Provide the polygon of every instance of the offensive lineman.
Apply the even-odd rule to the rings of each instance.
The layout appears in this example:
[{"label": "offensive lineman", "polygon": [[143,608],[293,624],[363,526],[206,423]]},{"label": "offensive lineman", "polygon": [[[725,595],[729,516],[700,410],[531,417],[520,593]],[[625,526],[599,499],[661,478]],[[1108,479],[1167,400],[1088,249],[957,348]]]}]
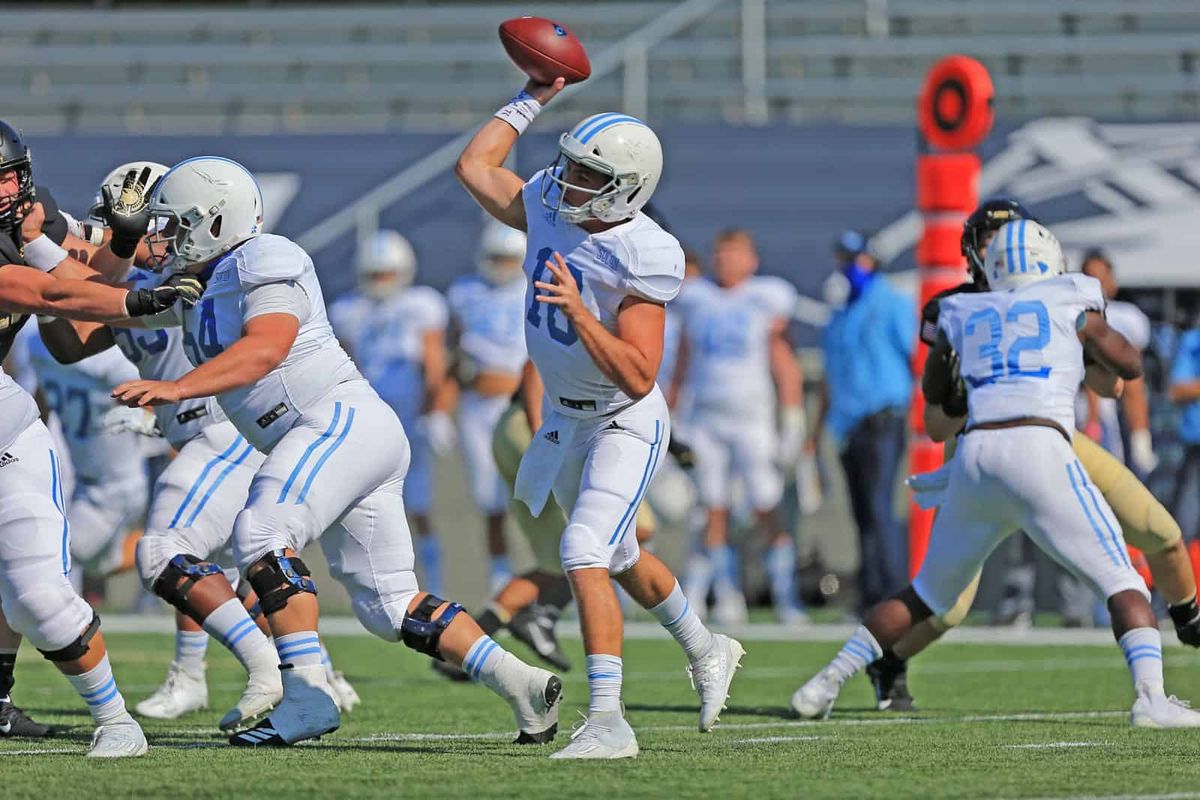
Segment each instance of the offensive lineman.
[{"label": "offensive lineman", "polygon": [[552,492],[568,516],[559,551],[577,601],[586,652],[590,700],[587,720],[555,758],[621,758],[637,756],[638,744],[621,706],[623,620],[610,576],[666,627],[687,652],[693,683],[701,697],[700,731],[707,732],[715,723],[744,650],[738,642],[705,629],[668,567],[653,555],[640,552],[633,530],[634,515],[667,447],[671,427],[665,400],[655,381],[662,354],[665,305],[677,295],[683,275],[683,254],[678,242],[640,211],[653,194],[662,172],[662,148],[652,129],[633,117],[614,112],[588,117],[560,138],[558,160],[526,182],[502,165],[520,134],[566,83],[561,77],[549,86],[531,81],[476,134],[458,159],[456,174],[483,209],[504,224],[527,233],[525,333],[529,353],[545,385],[544,418],[521,462],[514,493],[537,516]]},{"label": "offensive lineman", "polygon": [[477,259],[477,274],[456,279],[447,292],[455,354],[455,376],[461,386],[457,416],[460,440],[472,499],[485,518],[490,567],[489,587],[495,592],[512,578],[504,536],[504,521],[510,493],[499,473],[492,452],[492,436],[499,420],[521,382],[522,370],[527,358],[523,327],[525,283],[522,267],[527,243],[522,232],[490,220],[483,229]]},{"label": "offensive lineman", "polygon": [[784,624],[802,624],[808,620],[795,598],[796,553],[792,535],[781,525],[776,511],[784,488],[780,467],[795,467],[805,438],[801,371],[786,332],[796,301],[796,290],[783,279],[756,275],[759,260],[749,232],[732,228],[718,234],[714,246],[714,279],[696,279],[679,298],[678,308],[683,330],[671,398],[687,397],[687,427],[696,456],[694,476],[707,515],[703,565],[694,558],[686,582],[691,606],[702,610],[715,580],[718,618],[725,622],[745,621],[745,601],[738,585],[736,560],[728,540],[732,483],[738,477],[753,509],[760,532],[766,537],[765,565],[776,615]]},{"label": "offensive lineman", "polygon": [[[147,752],[146,736],[128,713],[112,673],[97,616],[69,585],[69,532],[59,478],[58,457],[32,397],[0,369],[0,595],[7,624],[34,644],[69,680],[88,707],[96,726],[88,756],[107,758],[138,756]],[[93,282],[94,273],[73,259],[42,223],[54,216],[47,214],[48,195],[36,199],[28,149],[16,130],[0,122],[0,317],[0,360],[7,353],[17,332],[33,313],[106,321],[127,321],[129,317],[161,312],[183,297],[194,299],[199,296],[199,282],[186,277],[154,290],[129,291]]]},{"label": "offensive lineman", "polygon": [[380,397],[395,411],[411,440],[411,461],[404,483],[404,501],[416,532],[417,553],[425,589],[438,596],[443,586],[441,545],[432,522],[435,460],[448,447],[454,431],[446,413],[438,408],[439,393],[446,376],[446,331],[448,315],[445,299],[432,287],[412,285],[417,269],[417,259],[409,242],[397,231],[380,230],[356,255],[358,290],[339,297],[329,308],[329,319],[339,340]]},{"label": "offensive lineman", "polygon": [[[1090,479],[1114,511],[1127,542],[1143,551],[1158,590],[1168,604],[1168,610],[1181,643],[1200,648],[1200,609],[1196,602],[1196,581],[1179,524],[1130,469],[1085,435],[1076,435],[1071,439],[1076,455]],[[967,617],[979,585],[976,579],[947,613],[924,621],[866,669],[875,689],[880,710],[912,710],[912,700],[907,688],[907,662]],[[985,263],[989,245],[1001,226],[1016,219],[1031,219],[1028,210],[1010,198],[991,198],[973,212],[964,223],[961,246],[972,280],[933,298],[922,311],[921,337],[930,348],[935,345],[941,299],[957,294],[984,291],[988,287]],[[953,396],[942,406],[926,405],[926,425],[933,439],[946,441],[946,460],[952,458],[967,413],[961,397]]]},{"label": "offensive lineman", "polygon": [[[396,415],[361,376],[332,334],[312,259],[290,240],[261,232],[263,199],[252,175],[238,163],[218,157],[197,157],[179,163],[160,181],[149,200],[151,213],[165,225],[149,239],[166,243],[175,268],[206,278],[210,288],[199,303],[182,314],[164,314],[148,323],[157,327],[181,326],[194,369],[174,381],[141,380],[116,387],[113,395],[130,406],[163,405],[213,395],[246,442],[268,455],[253,478],[248,499],[234,525],[234,556],[258,595],[281,661],[284,698],[264,722],[230,737],[233,746],[288,745],[335,731],[341,723],[321,662],[316,586],[298,551],[319,539],[332,573],[349,591],[357,617],[370,632],[434,657],[450,660],[509,702],[517,718],[521,742],[550,742],[556,732],[561,679],[524,664],[484,634],[459,605],[418,590],[402,496],[404,474],[409,462],[408,444]],[[191,575],[184,573],[175,588],[187,590]]]},{"label": "offensive lineman", "polygon": [[1161,638],[1145,585],[1130,563],[1116,517],[1092,485],[1070,446],[1075,396],[1089,361],[1088,384],[1107,396],[1119,391],[1121,381],[1141,377],[1141,355],[1104,320],[1104,298],[1097,280],[1067,273],[1060,245],[1045,228],[1025,218],[1003,224],[986,259],[987,292],[954,295],[941,299],[937,345],[929,352],[922,386],[928,402],[939,406],[964,383],[968,403],[967,426],[956,456],[938,472],[949,479],[942,487],[932,474],[922,490],[943,498],[924,564],[912,584],[875,607],[831,663],[793,694],[792,707],[805,718],[828,716],[843,682],[875,660],[924,619],[947,613],[972,583],[988,553],[1019,528],[1106,599],[1115,636],[1125,656],[1136,693],[1130,719],[1138,727],[1200,727],[1200,715],[1164,692]]}]

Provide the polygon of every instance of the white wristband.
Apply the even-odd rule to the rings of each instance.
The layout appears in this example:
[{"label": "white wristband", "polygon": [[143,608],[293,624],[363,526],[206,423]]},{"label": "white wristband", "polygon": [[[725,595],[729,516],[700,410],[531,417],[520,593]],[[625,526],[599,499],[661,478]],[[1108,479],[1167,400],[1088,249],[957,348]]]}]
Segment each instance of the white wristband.
[{"label": "white wristband", "polygon": [[494,117],[503,121],[510,125],[519,135],[523,133],[542,110],[542,104],[526,91],[522,89],[510,102],[495,113]]},{"label": "white wristband", "polygon": [[42,235],[24,245],[23,252],[23,259],[28,266],[47,272],[52,270],[68,257],[69,253],[49,238],[46,234]]}]

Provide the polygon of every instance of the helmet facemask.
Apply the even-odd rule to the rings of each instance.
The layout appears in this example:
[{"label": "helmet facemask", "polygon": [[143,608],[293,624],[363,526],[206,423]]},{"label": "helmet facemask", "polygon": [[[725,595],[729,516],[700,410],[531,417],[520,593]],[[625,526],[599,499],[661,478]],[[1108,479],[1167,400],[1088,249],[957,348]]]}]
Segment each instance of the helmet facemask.
[{"label": "helmet facemask", "polygon": [[[606,222],[615,222],[623,220],[627,215],[614,216],[613,209],[614,203],[623,197],[629,202],[641,186],[642,180],[638,173],[617,174],[611,164],[590,154],[581,146],[577,147],[569,133],[564,133],[560,140],[560,154],[544,172],[541,185],[541,200],[544,206],[566,221],[576,225],[591,218]],[[608,181],[599,188],[594,189],[568,182],[565,177],[570,162],[608,177]],[[566,202],[565,195],[570,189],[588,195],[588,199],[581,205],[571,205]]]},{"label": "helmet facemask", "polygon": [[17,179],[17,190],[12,196],[0,199],[0,230],[11,232],[17,231],[33,206],[35,191],[30,157],[27,151],[23,156],[0,163],[0,176],[13,171]]}]

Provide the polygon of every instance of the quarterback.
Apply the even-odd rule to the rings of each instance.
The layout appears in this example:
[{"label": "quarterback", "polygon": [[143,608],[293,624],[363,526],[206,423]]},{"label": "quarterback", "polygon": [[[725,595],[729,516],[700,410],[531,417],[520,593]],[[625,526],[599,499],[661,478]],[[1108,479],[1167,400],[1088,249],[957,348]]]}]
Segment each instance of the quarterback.
[{"label": "quarterback", "polygon": [[515,479],[515,495],[538,516],[552,493],[568,519],[560,541],[560,557],[578,604],[585,649],[590,698],[587,720],[555,758],[628,758],[639,753],[635,734],[624,718],[621,701],[623,621],[611,577],[666,627],[687,653],[691,677],[701,699],[699,730],[711,731],[727,698],[730,682],[744,652],[736,640],[709,632],[689,605],[676,578],[657,557],[640,551],[634,529],[635,514],[667,448],[671,430],[666,402],[655,381],[663,351],[665,305],[677,295],[683,278],[683,253],[677,240],[642,212],[662,174],[662,148],[655,133],[640,120],[617,112],[587,117],[561,136],[557,161],[525,181],[502,166],[519,135],[566,82],[560,78],[550,85],[531,82],[477,132],[457,161],[457,175],[478,203],[497,220],[527,234],[525,336],[529,355],[544,383],[544,414]]}]

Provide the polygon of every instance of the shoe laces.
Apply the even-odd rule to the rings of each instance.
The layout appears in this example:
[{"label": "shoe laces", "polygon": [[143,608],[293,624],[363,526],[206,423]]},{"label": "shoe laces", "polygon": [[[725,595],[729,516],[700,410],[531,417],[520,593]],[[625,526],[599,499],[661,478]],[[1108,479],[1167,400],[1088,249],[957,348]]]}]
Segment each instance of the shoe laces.
[{"label": "shoe laces", "polygon": [[1174,695],[1167,696],[1167,703],[1185,709],[1191,709],[1191,702],[1180,698]]},{"label": "shoe laces", "polygon": [[696,684],[698,679],[702,682],[708,679],[715,678],[719,675],[722,663],[715,643],[710,652],[688,665],[685,670],[691,683],[693,690],[699,689]]}]

